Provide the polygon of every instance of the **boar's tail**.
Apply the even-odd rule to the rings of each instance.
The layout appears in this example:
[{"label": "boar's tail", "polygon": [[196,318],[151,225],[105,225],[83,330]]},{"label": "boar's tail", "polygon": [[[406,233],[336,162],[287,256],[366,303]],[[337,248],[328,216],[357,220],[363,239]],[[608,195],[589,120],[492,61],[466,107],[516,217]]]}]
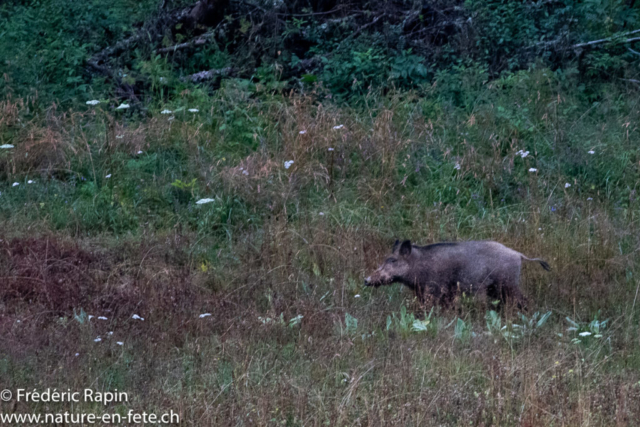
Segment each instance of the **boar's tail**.
[{"label": "boar's tail", "polygon": [[551,268],[548,263],[541,259],[537,258],[531,259],[521,254],[521,257],[525,260],[530,261],[534,261],[539,262],[542,267],[547,271],[551,271]]}]

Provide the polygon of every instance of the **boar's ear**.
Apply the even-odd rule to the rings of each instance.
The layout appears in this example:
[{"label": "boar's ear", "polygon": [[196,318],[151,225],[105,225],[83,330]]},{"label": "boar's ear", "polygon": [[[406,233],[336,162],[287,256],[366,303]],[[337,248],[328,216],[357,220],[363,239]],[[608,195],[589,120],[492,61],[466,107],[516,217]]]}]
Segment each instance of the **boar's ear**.
[{"label": "boar's ear", "polygon": [[395,253],[397,250],[400,244],[400,241],[396,239],[394,244],[392,248],[392,253]]},{"label": "boar's ear", "polygon": [[402,256],[407,256],[411,254],[412,246],[410,240],[405,240],[400,247],[399,254]]}]

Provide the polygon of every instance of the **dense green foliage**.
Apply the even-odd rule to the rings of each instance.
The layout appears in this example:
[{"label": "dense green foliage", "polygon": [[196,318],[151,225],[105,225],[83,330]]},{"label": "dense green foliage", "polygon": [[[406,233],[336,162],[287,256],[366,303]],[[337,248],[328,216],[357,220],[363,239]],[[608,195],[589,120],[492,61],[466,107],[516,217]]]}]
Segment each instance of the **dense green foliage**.
[{"label": "dense green foliage", "polygon": [[25,2],[9,1],[0,5],[0,60],[5,78],[2,95],[13,92],[20,96],[39,96],[47,101],[54,100],[64,101],[84,99],[93,90],[104,89],[102,79],[94,79],[85,72],[87,58],[101,48],[122,39],[126,33],[133,30],[133,25],[147,16],[157,2],[129,0],[72,2],[60,0],[46,0]]},{"label": "dense green foliage", "polygon": [[[140,101],[176,96],[186,88],[179,78],[201,71],[228,67],[250,83],[262,83],[269,91],[287,88],[296,90],[319,83],[341,99],[363,96],[370,91],[424,87],[444,78],[443,73],[458,77],[468,69],[485,70],[492,79],[503,73],[524,69],[539,61],[552,68],[578,71],[591,83],[614,78],[634,78],[640,58],[625,41],[640,24],[636,2],[621,1],[506,2],[502,1],[432,2],[400,1],[392,3],[372,1],[327,5],[303,1],[282,3],[231,1],[215,26],[177,24],[165,27],[170,12],[158,9],[158,2],[121,0],[113,2],[97,0],[82,3],[53,0],[27,2],[10,1],[0,5],[0,62],[4,67],[4,86],[1,94],[36,95],[44,101],[81,102],[97,94]],[[141,39],[105,58],[108,71],[93,69],[87,61],[119,43],[141,34]],[[193,41],[204,34],[209,37],[195,48],[171,50],[159,53],[158,49]],[[606,38],[607,42],[579,48],[572,45]],[[177,10],[190,4],[184,2],[167,3]]]}]

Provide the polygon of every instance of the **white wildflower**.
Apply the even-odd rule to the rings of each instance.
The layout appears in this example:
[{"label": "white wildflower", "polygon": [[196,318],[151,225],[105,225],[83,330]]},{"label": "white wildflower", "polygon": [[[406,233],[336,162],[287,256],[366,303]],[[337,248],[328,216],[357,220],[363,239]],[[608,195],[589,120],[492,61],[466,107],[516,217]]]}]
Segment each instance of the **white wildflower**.
[{"label": "white wildflower", "polygon": [[143,151],[141,150],[136,153],[138,154],[143,154]]},{"label": "white wildflower", "polygon": [[114,332],[112,331],[111,331],[107,333],[109,334],[107,335],[112,336]]},{"label": "white wildflower", "polygon": [[109,174],[104,177],[107,178],[107,179],[111,177],[111,174]]},{"label": "white wildflower", "polygon": [[585,332],[583,332],[578,335],[583,337],[592,335],[592,333],[587,331]]},{"label": "white wildflower", "polygon": [[199,112],[199,109],[193,108],[192,109],[188,109],[188,111],[192,113],[196,113]]},{"label": "white wildflower", "polygon": [[527,152],[523,152],[520,154],[522,159],[523,158],[524,158],[528,156],[529,155],[529,151],[525,151]]},{"label": "white wildflower", "polygon": [[175,118],[175,116],[172,116],[168,118],[168,121],[173,121]]},{"label": "white wildflower", "polygon": [[95,340],[94,338],[94,342],[99,342],[103,340],[99,337],[98,336]]},{"label": "white wildflower", "polygon": [[537,169],[535,168],[531,168],[527,171],[534,173],[532,172],[537,172]]},{"label": "white wildflower", "polygon": [[88,315],[88,320],[90,320],[95,316],[92,315]]},{"label": "white wildflower", "polygon": [[587,200],[587,201],[591,201],[594,199],[592,197],[588,197]]},{"label": "white wildflower", "polygon": [[329,151],[331,152],[335,150],[334,149],[333,147],[329,147],[328,150]]},{"label": "white wildflower", "polygon": [[125,109],[129,109],[131,105],[123,103],[119,105],[116,109],[117,110]]},{"label": "white wildflower", "polygon": [[197,201],[196,204],[201,205],[201,204],[205,204],[209,203],[214,202],[214,199],[208,198],[204,198]]},{"label": "white wildflower", "polygon": [[249,174],[250,173],[246,170],[244,170],[243,169],[242,174],[248,176]]},{"label": "white wildflower", "polygon": [[120,341],[116,342],[118,344],[116,345],[122,346],[124,343]]},{"label": "white wildflower", "polygon": [[341,129],[345,126],[341,124],[341,125],[334,126],[333,129],[336,130]]},{"label": "white wildflower", "polygon": [[116,135],[116,139],[122,139],[124,138],[124,134],[120,135]]},{"label": "white wildflower", "polygon": [[100,316],[96,319],[101,320],[108,320],[107,317],[103,316]]},{"label": "white wildflower", "polygon": [[94,106],[100,103],[100,101],[98,100],[91,100],[86,102],[87,105],[91,105]]},{"label": "white wildflower", "polygon": [[459,170],[461,169],[461,165],[458,163],[456,163],[454,167],[455,170]]},{"label": "white wildflower", "polygon": [[359,298],[362,296],[358,294],[357,294],[353,297],[355,298]]},{"label": "white wildflower", "polygon": [[199,314],[199,318],[203,318],[208,317],[212,315],[211,313],[204,313],[200,315]]},{"label": "white wildflower", "polygon": [[132,317],[132,319],[144,321],[144,318],[143,318],[136,314],[135,313]]},{"label": "white wildflower", "polygon": [[32,184],[36,182],[32,180],[28,180],[27,182],[28,184]]},{"label": "white wildflower", "polygon": [[75,353],[75,357],[79,356],[79,353]]},{"label": "white wildflower", "polygon": [[595,154],[595,151],[593,150],[588,151],[588,154],[592,154],[591,155]]},{"label": "white wildflower", "polygon": [[302,130],[298,133],[302,135],[306,134],[307,131],[306,130]]},{"label": "white wildflower", "polygon": [[9,149],[14,148],[14,145],[10,144],[2,144],[4,145],[0,145],[0,148],[3,149]]},{"label": "white wildflower", "polygon": [[12,187],[15,187],[20,185],[20,183],[16,182],[15,181],[12,185]]},{"label": "white wildflower", "polygon": [[564,189],[565,187],[565,189],[571,187],[571,184],[569,183],[565,183]]},{"label": "white wildflower", "polygon": [[172,112],[171,110],[165,109],[159,113],[162,114],[171,114]]},{"label": "white wildflower", "polygon": [[285,161],[284,164],[285,169],[289,169],[294,162],[293,160],[288,160],[290,161]]},{"label": "white wildflower", "polygon": [[324,212],[319,212],[320,217],[321,216],[324,216],[325,215]]}]

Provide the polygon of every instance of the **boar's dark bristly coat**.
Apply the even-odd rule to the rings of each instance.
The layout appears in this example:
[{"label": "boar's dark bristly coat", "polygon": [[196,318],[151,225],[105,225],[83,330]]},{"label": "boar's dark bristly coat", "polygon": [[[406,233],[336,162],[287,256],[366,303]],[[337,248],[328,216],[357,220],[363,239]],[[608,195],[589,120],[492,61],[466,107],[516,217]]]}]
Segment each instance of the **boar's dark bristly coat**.
[{"label": "boar's dark bristly coat", "polygon": [[401,283],[414,290],[419,299],[423,302],[429,297],[442,304],[447,304],[457,294],[475,295],[486,302],[486,298],[503,302],[512,297],[520,305],[524,301],[519,286],[522,260],[539,262],[545,270],[550,271],[549,265],[541,259],[531,259],[516,251],[496,242],[490,241],[478,241],[439,243],[426,246],[413,246],[408,239],[401,243],[396,241],[391,253],[380,267],[369,277],[365,278],[365,286],[377,286]]}]

